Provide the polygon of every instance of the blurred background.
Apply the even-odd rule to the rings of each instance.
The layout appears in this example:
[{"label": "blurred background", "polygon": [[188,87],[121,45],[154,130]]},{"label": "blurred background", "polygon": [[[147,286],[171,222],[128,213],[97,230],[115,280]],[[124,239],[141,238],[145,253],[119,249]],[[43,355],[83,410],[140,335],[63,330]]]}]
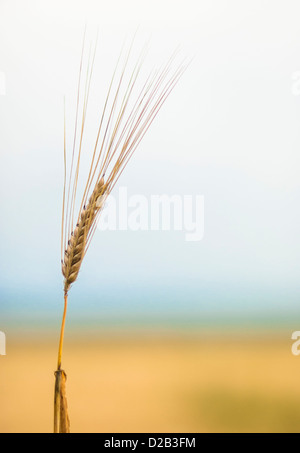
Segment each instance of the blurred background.
[{"label": "blurred background", "polygon": [[181,56],[194,59],[168,99],[118,182],[131,195],[204,195],[204,238],[197,242],[187,242],[183,231],[96,231],[78,280],[69,295],[63,366],[68,375],[67,388],[72,432],[298,432],[300,427],[300,358],[291,354],[291,333],[300,329],[299,295],[300,211],[300,52],[299,5],[297,1],[226,1],[117,0],[105,1],[0,1],[0,147],[1,233],[0,254],[0,330],[6,334],[6,356],[0,356],[0,432],[51,432],[54,375],[63,303],[62,279],[60,268],[60,241],[63,171],[64,95],[66,100],[67,146],[71,148],[83,30],[87,24],[87,49],[99,30],[98,47],[88,115],[90,130],[83,149],[93,142],[102,101],[123,42],[137,32],[132,62],[146,40],[150,42],[144,73],[165,61],[179,44]]}]

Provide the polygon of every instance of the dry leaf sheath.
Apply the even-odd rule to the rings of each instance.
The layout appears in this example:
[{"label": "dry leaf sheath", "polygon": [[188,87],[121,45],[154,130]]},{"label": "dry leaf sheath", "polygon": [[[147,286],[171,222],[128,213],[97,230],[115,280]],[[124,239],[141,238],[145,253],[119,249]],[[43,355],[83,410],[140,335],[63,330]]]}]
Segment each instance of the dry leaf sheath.
[{"label": "dry leaf sheath", "polygon": [[[84,49],[83,45],[79,75],[77,101],[73,147],[69,162],[67,162],[66,143],[66,132],[64,142],[64,161],[65,167],[62,218],[61,258],[64,281],[64,309],[59,346],[55,388],[54,415],[54,432],[70,432],[70,425],[67,410],[66,393],[65,389],[66,373],[61,369],[62,351],[68,296],[71,285],[76,281],[84,258],[96,228],[98,218],[105,201],[162,105],[187,67],[182,63],[172,70],[177,53],[175,52],[164,66],[146,77],[141,85],[141,70],[145,55],[145,48],[140,54],[131,72],[127,70],[129,64],[131,48],[126,54],[121,53],[108,88],[104,105],[99,120],[94,149],[89,153],[85,153],[84,158],[90,160],[89,170],[86,176],[85,184],[81,198],[77,196],[78,183],[82,153],[82,148],[89,95],[96,50],[96,45],[92,57],[89,57],[82,96],[82,73]],[[75,209],[79,211],[74,223]],[[79,128],[79,116],[81,119]]]}]

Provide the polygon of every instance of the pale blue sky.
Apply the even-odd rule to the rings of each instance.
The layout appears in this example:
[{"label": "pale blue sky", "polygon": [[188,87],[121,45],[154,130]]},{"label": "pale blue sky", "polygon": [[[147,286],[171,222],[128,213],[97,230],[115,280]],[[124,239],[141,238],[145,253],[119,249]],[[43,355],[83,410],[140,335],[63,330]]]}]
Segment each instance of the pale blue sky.
[{"label": "pale blue sky", "polygon": [[[62,305],[62,279],[60,273],[60,219],[63,167],[63,94],[67,95],[67,119],[73,116],[84,16],[92,31],[96,23],[100,25],[99,56],[94,89],[100,93],[109,77],[125,34],[140,26],[140,44],[152,31],[152,37],[146,69],[162,61],[177,44],[181,42],[183,55],[194,55],[193,62],[155,120],[119,182],[119,186],[126,186],[129,194],[180,194],[205,195],[205,235],[201,242],[185,242],[183,232],[96,232],[78,280],[70,292],[70,319],[122,318],[125,313],[139,317],[191,318],[286,314],[299,313],[300,289],[300,213],[300,98],[294,85],[300,66],[299,2],[293,1],[233,1],[123,2],[115,0],[110,2],[71,2],[2,1],[0,8],[0,69],[6,76],[6,96],[0,96],[1,209],[0,320],[54,316],[60,316]],[[90,116],[92,122],[98,106],[92,100]]]}]

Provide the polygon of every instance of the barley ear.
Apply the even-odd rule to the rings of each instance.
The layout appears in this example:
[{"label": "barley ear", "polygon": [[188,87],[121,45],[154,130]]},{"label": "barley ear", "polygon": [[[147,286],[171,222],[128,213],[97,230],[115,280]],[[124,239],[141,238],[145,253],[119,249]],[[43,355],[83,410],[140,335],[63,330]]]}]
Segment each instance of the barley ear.
[{"label": "barley ear", "polygon": [[[90,86],[93,70],[96,46],[92,58],[88,60],[84,93],[81,95],[83,57],[85,45],[85,33],[84,35],[79,74],[73,147],[69,162],[67,158],[65,115],[64,116],[64,179],[61,234],[61,260],[64,290],[64,309],[60,335],[57,366],[55,374],[54,421],[54,433],[70,433],[70,427],[66,395],[66,373],[61,369],[64,334],[69,290],[72,284],[77,280],[82,263],[96,229],[98,219],[105,202],[160,109],[187,67],[183,62],[172,72],[172,66],[178,51],[173,53],[167,62],[159,69],[151,72],[141,85],[137,84],[146,52],[146,46],[142,49],[130,75],[126,75],[133,42],[127,52],[121,52],[111,79],[100,118],[94,147],[88,157],[90,162],[81,202],[76,191],[82,186],[78,184],[81,164],[83,142]],[[82,108],[81,127],[79,121],[79,112]]]},{"label": "barley ear", "polygon": [[71,236],[68,241],[68,245],[64,257],[62,264],[62,271],[64,278],[64,292],[68,294],[71,284],[75,282],[78,276],[85,252],[90,231],[94,223],[97,214],[102,205],[99,202],[100,197],[104,195],[105,189],[104,178],[101,178],[99,182],[96,185],[89,199],[87,206],[84,206],[80,214],[78,222],[75,229],[71,234]]}]

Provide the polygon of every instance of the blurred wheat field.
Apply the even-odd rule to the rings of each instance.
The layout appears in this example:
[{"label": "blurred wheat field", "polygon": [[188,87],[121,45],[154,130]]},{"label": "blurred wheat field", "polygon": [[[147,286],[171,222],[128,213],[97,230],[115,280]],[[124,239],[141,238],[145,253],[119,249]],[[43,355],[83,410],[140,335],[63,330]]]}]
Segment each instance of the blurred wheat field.
[{"label": "blurred wheat field", "polygon": [[[173,432],[300,432],[300,357],[292,356],[291,349],[290,331],[280,335],[239,335],[223,336],[219,334],[205,336],[195,335],[188,336],[154,332],[150,334],[126,334],[82,337],[78,339],[72,336],[66,339],[64,367],[69,377],[67,381],[67,393],[72,432],[150,432],[154,433]],[[52,432],[54,374],[57,343],[52,339],[42,342],[39,337],[28,340],[15,338],[13,343],[8,342],[7,355],[0,357],[1,381],[0,392],[0,432]]]}]

